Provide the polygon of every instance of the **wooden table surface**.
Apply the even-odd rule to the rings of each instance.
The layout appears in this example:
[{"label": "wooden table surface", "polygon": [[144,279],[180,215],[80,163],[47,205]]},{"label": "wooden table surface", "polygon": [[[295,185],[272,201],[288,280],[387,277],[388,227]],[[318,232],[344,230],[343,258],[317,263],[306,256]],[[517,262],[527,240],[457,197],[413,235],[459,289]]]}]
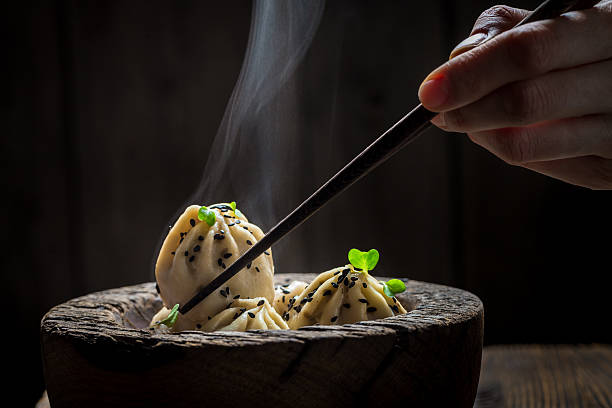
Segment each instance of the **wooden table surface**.
[{"label": "wooden table surface", "polygon": [[512,407],[530,408],[535,407],[612,407],[612,345],[509,345],[507,346],[489,346],[484,349],[480,381],[475,408]]},{"label": "wooden table surface", "polygon": [[[585,407],[612,407],[612,345],[507,345],[503,346],[489,346],[484,349],[479,389],[474,408],[518,407],[522,408],[543,407]],[[37,407],[48,407],[48,401],[45,394]]]}]

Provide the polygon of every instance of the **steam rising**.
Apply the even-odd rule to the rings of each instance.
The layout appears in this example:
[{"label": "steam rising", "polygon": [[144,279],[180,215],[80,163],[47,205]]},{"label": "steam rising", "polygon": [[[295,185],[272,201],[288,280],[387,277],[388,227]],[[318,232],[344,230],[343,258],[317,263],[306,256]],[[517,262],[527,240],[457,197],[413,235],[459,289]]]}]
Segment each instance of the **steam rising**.
[{"label": "steam rising", "polygon": [[237,201],[239,206],[253,222],[258,223],[265,232],[290,209],[298,204],[303,197],[296,197],[296,187],[295,178],[299,176],[298,168],[300,164],[299,145],[296,141],[298,120],[297,109],[298,104],[295,81],[292,75],[310,45],[320,21],[324,6],[324,0],[295,0],[289,1],[255,0],[248,43],[244,62],[219,129],[213,142],[200,185],[191,198],[190,203],[210,204],[216,202]]}]

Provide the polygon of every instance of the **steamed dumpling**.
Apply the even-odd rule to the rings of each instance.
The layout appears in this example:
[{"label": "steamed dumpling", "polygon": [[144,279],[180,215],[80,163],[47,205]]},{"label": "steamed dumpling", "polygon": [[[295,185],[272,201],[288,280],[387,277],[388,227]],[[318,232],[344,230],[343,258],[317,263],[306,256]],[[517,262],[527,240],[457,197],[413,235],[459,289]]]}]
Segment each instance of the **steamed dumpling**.
[{"label": "steamed dumpling", "polygon": [[207,321],[203,323],[201,330],[206,331],[241,331],[261,329],[274,330],[285,329],[289,329],[287,324],[270,304],[266,298],[259,297],[252,299],[237,299],[232,302],[229,308],[222,311]]},{"label": "steamed dumpling", "polygon": [[[241,255],[265,235],[260,228],[248,222],[247,218],[239,211],[234,212],[228,204],[215,204],[207,208],[215,213],[215,221],[212,227],[198,219],[199,205],[189,206],[170,230],[162,246],[157,260],[155,273],[161,298],[166,308],[171,308],[176,304],[183,305]],[[274,299],[274,285],[273,281],[274,267],[270,248],[226,283],[223,288],[210,295],[184,315],[179,316],[194,323],[204,321],[225,309],[235,296],[246,298],[264,297],[271,303]]]},{"label": "steamed dumpling", "polygon": [[280,314],[282,314],[287,311],[290,300],[299,295],[308,284],[306,282],[298,281],[294,281],[289,284],[276,286],[274,301],[273,305],[276,311]]},{"label": "steamed dumpling", "polygon": [[296,298],[291,299],[287,307],[281,314],[291,329],[296,329],[304,326],[316,324],[331,325],[338,325],[367,320],[378,319],[406,313],[405,309],[395,297],[388,297],[383,291],[383,287],[378,280],[368,274],[356,271],[351,264],[319,274]]},{"label": "steamed dumpling", "polygon": [[[287,324],[270,304],[266,298],[259,297],[252,299],[233,299],[226,309],[204,321],[200,322],[193,322],[179,314],[175,323],[169,330],[175,332],[190,330],[196,330],[209,332],[216,331],[241,331],[261,329],[272,330],[289,329]],[[163,307],[153,318],[150,325],[152,327],[156,327],[158,323],[170,315],[170,309]]]}]

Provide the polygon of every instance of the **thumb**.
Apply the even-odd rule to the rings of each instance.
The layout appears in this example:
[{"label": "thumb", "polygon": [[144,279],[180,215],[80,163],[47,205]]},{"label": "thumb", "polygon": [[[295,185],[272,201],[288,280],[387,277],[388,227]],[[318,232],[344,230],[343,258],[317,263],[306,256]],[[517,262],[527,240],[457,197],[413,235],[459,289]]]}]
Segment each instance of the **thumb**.
[{"label": "thumb", "polygon": [[519,9],[506,6],[497,5],[484,11],[477,19],[471,32],[469,37],[462,41],[451,51],[449,60],[474,48],[497,35],[512,28],[526,16],[530,12],[527,10]]}]

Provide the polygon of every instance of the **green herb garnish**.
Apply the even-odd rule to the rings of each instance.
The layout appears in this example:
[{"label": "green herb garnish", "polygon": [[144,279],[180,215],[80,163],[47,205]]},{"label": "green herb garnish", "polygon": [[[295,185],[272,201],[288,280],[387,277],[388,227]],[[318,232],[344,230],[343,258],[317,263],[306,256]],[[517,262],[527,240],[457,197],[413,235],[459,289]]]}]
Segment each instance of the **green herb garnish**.
[{"label": "green herb garnish", "polygon": [[205,206],[201,206],[198,212],[198,218],[200,221],[204,221],[210,226],[214,225],[216,218],[214,211],[210,210]]},{"label": "green herb garnish", "polygon": [[349,251],[348,256],[349,262],[356,268],[361,269],[365,273],[372,270],[377,265],[379,258],[379,253],[376,249],[372,249],[367,252],[361,251],[354,248]]},{"label": "green herb garnish", "polygon": [[231,208],[235,213],[237,206],[236,208],[236,203],[237,202],[233,201],[229,204]]},{"label": "green herb garnish", "polygon": [[404,282],[398,279],[392,279],[387,282],[381,282],[383,286],[383,290],[386,295],[390,297],[394,297],[396,294],[404,292],[406,289]]},{"label": "green herb garnish", "polygon": [[178,314],[179,304],[175,304],[175,305],[170,312],[168,316],[164,319],[155,323],[158,325],[164,324],[168,327],[172,327],[175,323],[178,317]]}]

